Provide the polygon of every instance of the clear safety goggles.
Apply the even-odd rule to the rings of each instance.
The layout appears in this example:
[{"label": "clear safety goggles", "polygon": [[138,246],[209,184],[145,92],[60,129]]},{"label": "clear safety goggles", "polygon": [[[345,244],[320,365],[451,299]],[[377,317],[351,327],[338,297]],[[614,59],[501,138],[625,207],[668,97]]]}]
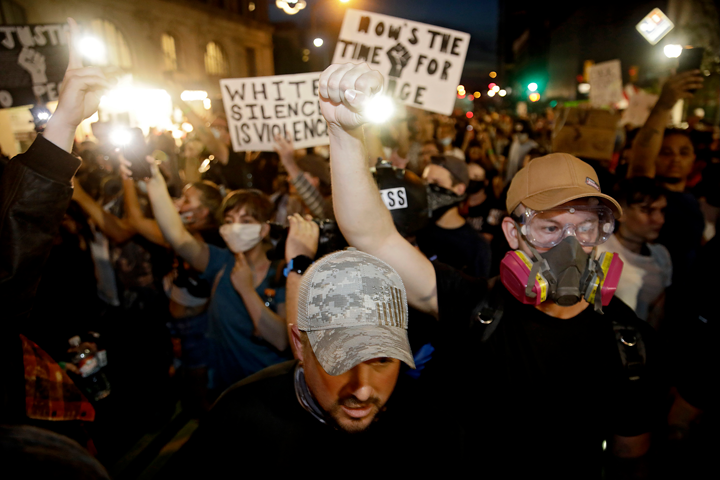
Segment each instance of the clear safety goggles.
[{"label": "clear safety goggles", "polygon": [[613,232],[615,219],[610,208],[604,205],[576,205],[572,206],[560,207],[542,211],[527,209],[521,217],[516,219],[525,238],[535,247],[551,248],[557,245],[565,238],[571,235],[575,237],[582,246],[596,246],[605,242]]}]

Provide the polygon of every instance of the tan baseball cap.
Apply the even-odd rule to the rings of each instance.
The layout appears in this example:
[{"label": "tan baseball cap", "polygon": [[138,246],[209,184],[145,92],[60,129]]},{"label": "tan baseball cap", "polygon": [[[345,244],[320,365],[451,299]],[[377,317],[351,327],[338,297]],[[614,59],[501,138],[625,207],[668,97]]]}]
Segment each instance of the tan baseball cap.
[{"label": "tan baseball cap", "polygon": [[534,210],[547,210],[573,200],[588,197],[593,197],[597,198],[611,209],[615,218],[621,218],[622,210],[619,204],[611,197],[601,193],[600,186],[596,172],[591,166],[578,158],[566,153],[553,153],[533,160],[516,174],[512,180],[507,195],[506,206],[509,213],[513,212],[520,203]]}]

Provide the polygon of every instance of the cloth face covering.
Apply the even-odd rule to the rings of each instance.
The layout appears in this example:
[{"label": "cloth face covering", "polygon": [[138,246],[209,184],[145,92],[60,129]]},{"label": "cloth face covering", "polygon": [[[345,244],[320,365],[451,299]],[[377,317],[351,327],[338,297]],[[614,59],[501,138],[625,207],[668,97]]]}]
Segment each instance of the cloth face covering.
[{"label": "cloth face covering", "polygon": [[251,249],[262,240],[261,231],[263,225],[257,224],[245,224],[233,223],[224,225],[219,228],[219,232],[221,236],[226,243],[229,249],[234,253],[246,252]]}]

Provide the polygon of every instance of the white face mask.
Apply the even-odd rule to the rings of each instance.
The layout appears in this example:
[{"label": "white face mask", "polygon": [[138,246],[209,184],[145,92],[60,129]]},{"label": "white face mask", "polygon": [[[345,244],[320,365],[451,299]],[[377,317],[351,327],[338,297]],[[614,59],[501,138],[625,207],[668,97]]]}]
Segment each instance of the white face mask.
[{"label": "white face mask", "polygon": [[261,232],[262,224],[245,224],[233,223],[223,225],[219,228],[219,232],[230,250],[234,253],[245,252],[251,249],[259,243],[262,239]]}]

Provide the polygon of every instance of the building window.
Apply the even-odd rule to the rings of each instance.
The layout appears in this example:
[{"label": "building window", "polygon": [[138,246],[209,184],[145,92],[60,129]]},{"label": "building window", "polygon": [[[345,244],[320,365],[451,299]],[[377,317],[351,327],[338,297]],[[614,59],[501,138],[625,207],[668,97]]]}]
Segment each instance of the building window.
[{"label": "building window", "polygon": [[248,47],[246,49],[247,75],[249,77],[253,77],[257,76],[256,56],[256,52],[254,48]]},{"label": "building window", "polygon": [[205,60],[205,68],[208,75],[221,76],[226,75],[228,72],[227,57],[224,51],[220,45],[214,42],[209,42],[206,47]]},{"label": "building window", "polygon": [[164,71],[169,72],[178,70],[178,65],[177,58],[175,37],[169,34],[165,33],[162,36],[161,40],[163,55],[163,59]]},{"label": "building window", "polygon": [[90,27],[93,33],[103,42],[105,49],[105,57],[102,61],[98,62],[101,65],[110,65],[128,69],[132,67],[132,63],[129,49],[124,36],[116,27],[112,22],[102,19],[96,19],[91,22]]}]

